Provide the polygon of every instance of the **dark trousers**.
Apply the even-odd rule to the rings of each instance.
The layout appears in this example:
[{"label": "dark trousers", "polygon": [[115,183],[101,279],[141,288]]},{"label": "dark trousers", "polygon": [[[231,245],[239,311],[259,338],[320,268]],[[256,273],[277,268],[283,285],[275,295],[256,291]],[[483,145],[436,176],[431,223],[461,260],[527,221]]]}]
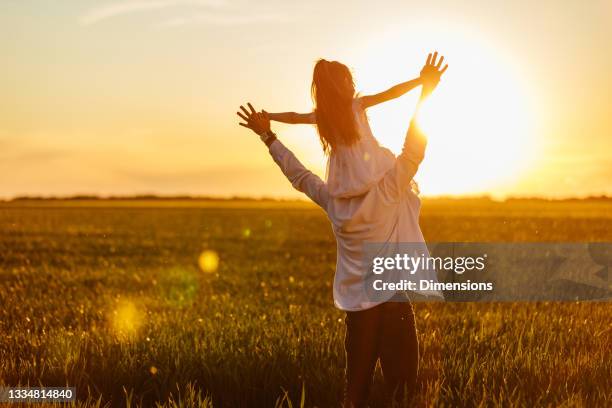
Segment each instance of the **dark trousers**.
[{"label": "dark trousers", "polygon": [[403,302],[386,302],[368,310],[352,312],[347,312],[345,321],[346,325],[345,347],[346,355],[346,383],[345,406],[361,407],[366,406],[376,362],[380,359],[381,366],[388,395],[394,396],[396,400],[401,401],[405,398],[404,390],[412,394],[416,387],[419,355],[414,314],[411,303],[407,300]]}]

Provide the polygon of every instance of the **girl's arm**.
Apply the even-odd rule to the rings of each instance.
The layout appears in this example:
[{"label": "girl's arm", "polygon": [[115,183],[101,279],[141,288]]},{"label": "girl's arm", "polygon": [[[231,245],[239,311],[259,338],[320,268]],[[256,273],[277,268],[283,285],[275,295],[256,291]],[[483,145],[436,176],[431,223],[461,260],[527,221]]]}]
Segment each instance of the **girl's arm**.
[{"label": "girl's arm", "polygon": [[293,124],[316,124],[316,116],[314,112],[308,113],[283,112],[281,113],[267,113],[270,120],[286,123]]},{"label": "girl's arm", "polygon": [[417,78],[412,80],[402,83],[392,87],[387,90],[377,94],[373,95],[367,95],[360,98],[362,105],[364,109],[399,97],[403,95],[421,84],[421,78]]}]

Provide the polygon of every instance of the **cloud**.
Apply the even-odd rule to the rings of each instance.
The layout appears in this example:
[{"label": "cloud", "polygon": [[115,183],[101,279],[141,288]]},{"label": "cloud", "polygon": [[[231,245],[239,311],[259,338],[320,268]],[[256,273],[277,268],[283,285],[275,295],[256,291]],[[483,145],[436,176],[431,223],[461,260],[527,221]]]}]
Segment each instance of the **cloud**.
[{"label": "cloud", "polygon": [[272,22],[287,21],[287,16],[283,14],[271,13],[266,14],[237,15],[233,14],[218,15],[206,14],[202,14],[186,17],[181,17],[167,20],[159,24],[158,27],[163,28],[175,27],[194,24],[205,23],[216,25],[227,26],[252,24],[266,22]]},{"label": "cloud", "polygon": [[38,148],[34,147],[28,148],[21,147],[0,141],[0,145],[3,149],[0,152],[0,160],[3,164],[10,163],[13,165],[30,165],[34,163],[39,163],[53,160],[62,159],[72,156],[73,152],[67,149],[51,148]]},{"label": "cloud", "polygon": [[116,2],[91,9],[79,18],[79,24],[86,26],[91,25],[113,17],[145,11],[150,11],[185,5],[205,7],[222,7],[226,2],[222,0],[129,0],[131,1]]},{"label": "cloud", "polygon": [[205,13],[201,12],[170,18],[155,25],[159,28],[168,28],[196,24],[208,24],[222,26],[231,26],[251,24],[266,22],[285,22],[289,20],[286,14],[275,12],[267,12],[260,9],[249,12],[242,7],[233,6],[223,0],[132,0],[121,2],[117,2],[94,8],[82,15],[79,19],[79,23],[84,26],[89,26],[113,18],[125,15],[185,6],[197,7],[201,10],[206,9]]},{"label": "cloud", "polygon": [[114,173],[118,176],[129,180],[143,183],[164,184],[191,183],[205,182],[222,185],[230,180],[240,180],[243,182],[250,178],[270,174],[269,168],[249,168],[225,167],[217,167],[219,168],[197,169],[159,170],[151,169],[142,170],[140,169],[115,169]]}]

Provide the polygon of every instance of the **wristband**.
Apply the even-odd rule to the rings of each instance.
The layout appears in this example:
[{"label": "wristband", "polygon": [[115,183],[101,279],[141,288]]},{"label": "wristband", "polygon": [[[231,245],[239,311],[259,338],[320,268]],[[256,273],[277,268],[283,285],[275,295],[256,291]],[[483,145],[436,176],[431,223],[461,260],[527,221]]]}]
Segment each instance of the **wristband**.
[{"label": "wristband", "polygon": [[271,131],[267,131],[261,135],[260,134],[260,138],[267,146],[268,147],[277,139],[276,134],[270,130]]}]

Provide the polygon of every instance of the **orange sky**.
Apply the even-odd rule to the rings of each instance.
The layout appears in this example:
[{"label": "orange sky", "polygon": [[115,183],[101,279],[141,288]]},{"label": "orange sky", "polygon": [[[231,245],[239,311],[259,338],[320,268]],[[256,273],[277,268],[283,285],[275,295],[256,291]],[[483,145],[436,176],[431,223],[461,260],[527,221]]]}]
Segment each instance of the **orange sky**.
[{"label": "orange sky", "polygon": [[[261,2],[210,0],[67,1],[8,2],[0,15],[2,64],[0,110],[0,198],[21,195],[120,194],[164,194],[296,196],[257,139],[236,124],[234,111],[246,99],[270,111],[311,109],[309,90],[313,62],[320,57],[342,60],[353,69],[358,89],[367,94],[417,76],[427,51],[436,48],[446,55],[451,66],[433,97],[427,119],[430,141],[427,157],[417,178],[424,194],[468,194],[562,196],[612,194],[612,118],[612,55],[610,51],[612,4],[606,1],[489,2],[378,2]],[[369,111],[375,136],[397,152],[416,99],[416,93]],[[313,170],[323,176],[325,163],[314,127],[275,126],[278,135]]]}]

